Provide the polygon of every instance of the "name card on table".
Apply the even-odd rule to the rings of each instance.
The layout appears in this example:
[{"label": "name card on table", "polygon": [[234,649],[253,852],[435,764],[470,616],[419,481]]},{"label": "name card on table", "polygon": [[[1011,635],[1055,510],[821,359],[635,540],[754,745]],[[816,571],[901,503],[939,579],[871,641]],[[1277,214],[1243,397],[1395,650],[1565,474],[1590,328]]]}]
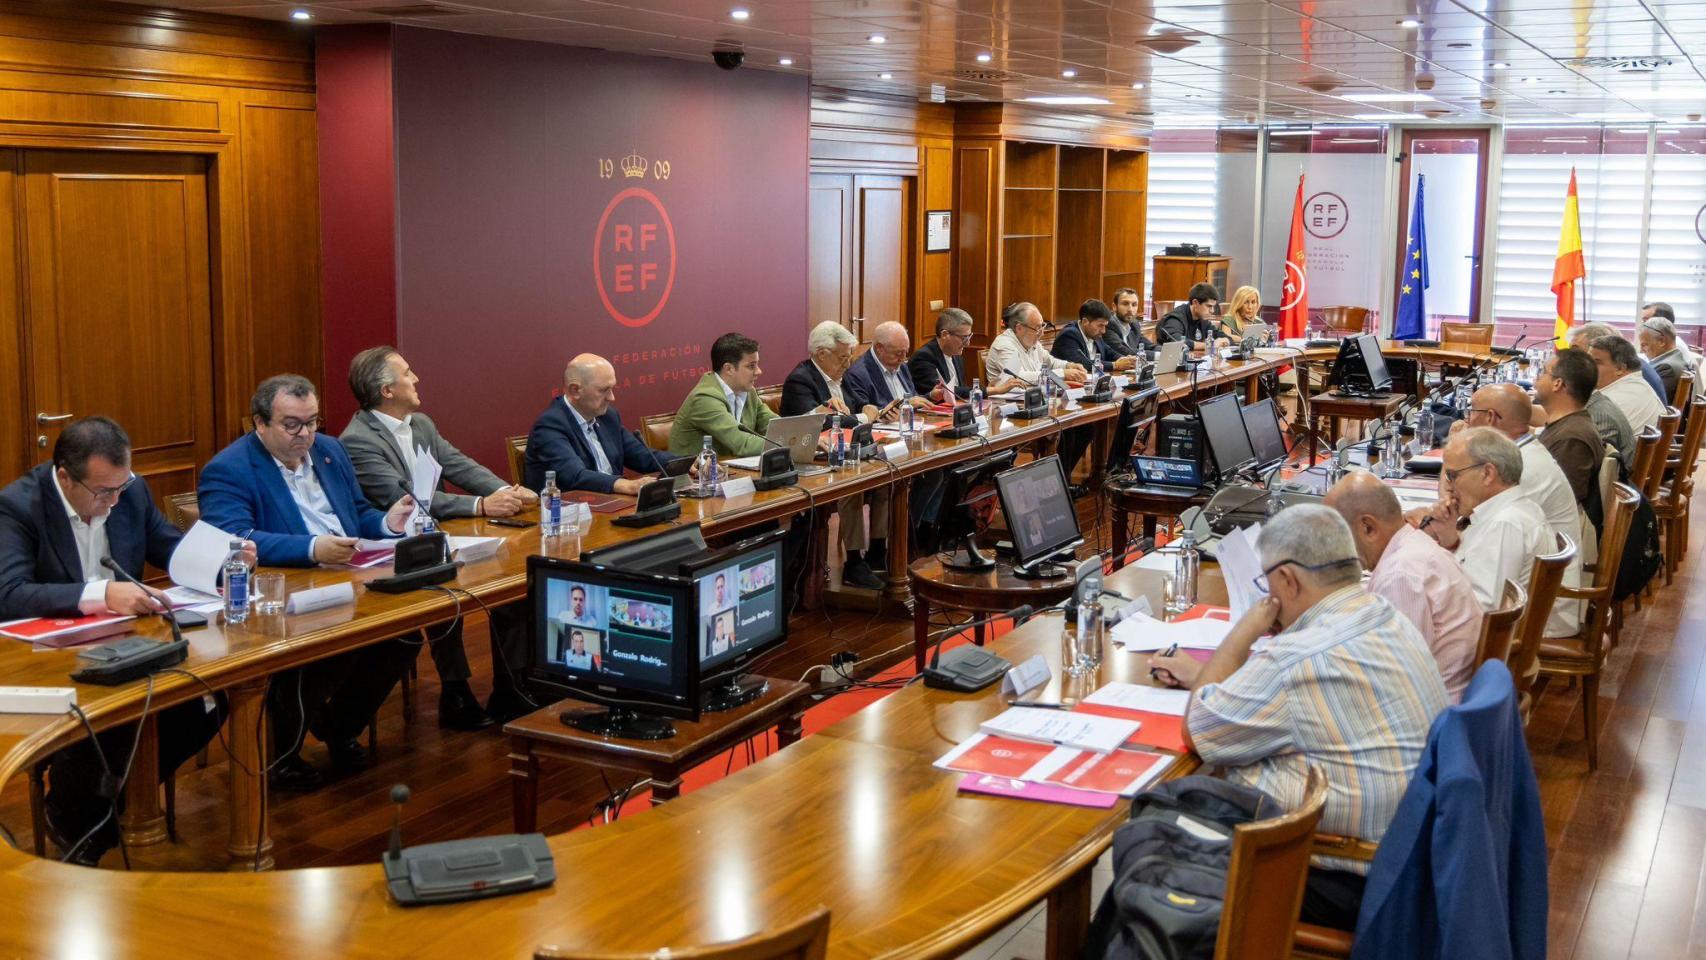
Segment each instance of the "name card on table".
[{"label": "name card on table", "polygon": [[1009,696],[1018,697],[1039,686],[1046,684],[1053,676],[1045,658],[1041,655],[1034,656],[1010,668],[1003,678],[1003,693]]},{"label": "name card on table", "polygon": [[893,461],[906,456],[908,452],[908,446],[905,440],[898,440],[881,446],[878,454],[883,460]]},{"label": "name card on table", "polygon": [[722,496],[729,499],[753,495],[756,491],[754,479],[749,476],[725,481],[721,486]]},{"label": "name card on table", "polygon": [[286,605],[286,612],[290,614],[302,614],[354,602],[355,595],[352,583],[347,582],[329,586],[298,591],[289,595]]}]

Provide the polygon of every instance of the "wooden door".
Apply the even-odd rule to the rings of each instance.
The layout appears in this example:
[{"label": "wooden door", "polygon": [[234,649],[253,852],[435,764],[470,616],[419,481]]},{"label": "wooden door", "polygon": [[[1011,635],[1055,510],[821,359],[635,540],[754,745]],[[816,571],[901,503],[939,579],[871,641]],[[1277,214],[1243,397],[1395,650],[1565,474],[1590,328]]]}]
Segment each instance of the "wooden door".
[{"label": "wooden door", "polygon": [[888,320],[909,321],[912,193],[913,177],[817,173],[810,177],[808,314],[811,325],[833,319],[867,336],[877,323]]},{"label": "wooden door", "polygon": [[49,457],[61,423],[102,413],[121,422],[133,441],[133,471],[147,479],[156,498],[194,489],[198,467],[214,454],[211,311],[206,160],[198,156],[35,151],[23,153],[21,229],[25,251],[22,298],[28,384],[24,411],[37,463]]},{"label": "wooden door", "polygon": [[909,178],[882,176],[857,176],[854,184],[858,211],[854,248],[859,252],[856,279],[856,316],[865,319],[867,331],[884,321],[909,322],[908,272],[906,267],[910,246]]},{"label": "wooden door", "polygon": [[854,286],[853,257],[854,218],[853,213],[853,176],[839,174],[811,174],[810,181],[808,254],[809,268],[808,320],[812,327],[828,319],[848,324],[854,314],[853,290]]}]

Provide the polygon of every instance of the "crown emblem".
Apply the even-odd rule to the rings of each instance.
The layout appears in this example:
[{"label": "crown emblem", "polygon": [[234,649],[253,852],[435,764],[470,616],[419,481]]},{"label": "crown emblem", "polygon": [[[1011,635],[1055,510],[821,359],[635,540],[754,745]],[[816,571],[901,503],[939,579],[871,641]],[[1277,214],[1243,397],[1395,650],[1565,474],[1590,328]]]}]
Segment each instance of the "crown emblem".
[{"label": "crown emblem", "polygon": [[644,178],[647,171],[647,160],[635,152],[622,158],[621,166],[625,178]]}]

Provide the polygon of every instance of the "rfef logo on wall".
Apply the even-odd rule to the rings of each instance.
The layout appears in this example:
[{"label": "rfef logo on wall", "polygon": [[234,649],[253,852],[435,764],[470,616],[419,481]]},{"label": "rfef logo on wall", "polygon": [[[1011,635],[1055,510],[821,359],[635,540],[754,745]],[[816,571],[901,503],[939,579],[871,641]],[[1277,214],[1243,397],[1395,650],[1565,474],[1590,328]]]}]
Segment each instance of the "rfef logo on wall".
[{"label": "rfef logo on wall", "polygon": [[1318,192],[1310,197],[1305,204],[1304,226],[1311,236],[1324,240],[1339,236],[1348,224],[1349,214],[1348,204],[1337,194],[1329,192]]},{"label": "rfef logo on wall", "polygon": [[[650,324],[666,306],[675,280],[677,248],[673,225],[663,204],[653,192],[641,187],[629,187],[618,192],[609,202],[599,220],[595,236],[593,267],[600,299],[610,316],[623,326],[639,328]],[[657,160],[648,166],[646,158],[632,153],[619,162],[623,179],[645,179],[649,172],[659,180],[669,179],[669,162]],[[617,160],[599,159],[600,179],[613,179],[618,166]]]}]

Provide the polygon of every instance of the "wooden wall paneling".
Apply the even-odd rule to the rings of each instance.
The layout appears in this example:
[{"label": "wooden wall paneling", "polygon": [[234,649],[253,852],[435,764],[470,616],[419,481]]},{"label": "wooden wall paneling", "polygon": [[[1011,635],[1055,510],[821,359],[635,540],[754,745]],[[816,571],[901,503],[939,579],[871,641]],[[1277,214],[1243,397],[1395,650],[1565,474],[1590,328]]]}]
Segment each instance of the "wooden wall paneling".
[{"label": "wooden wall paneling", "polygon": [[857,299],[856,316],[865,319],[867,335],[878,323],[894,320],[909,324],[912,319],[908,308],[911,289],[907,268],[911,231],[908,178],[862,176],[854,178],[857,203],[856,237],[857,273],[855,288]]},{"label": "wooden wall paneling", "polygon": [[6,482],[23,472],[33,462],[30,451],[34,444],[34,411],[28,409],[23,358],[27,355],[21,320],[22,288],[17,230],[18,151],[0,149],[0,408],[11,412],[0,418],[0,482]]},{"label": "wooden wall paneling", "polygon": [[1090,298],[1106,299],[1109,293],[1102,289],[1103,204],[1104,195],[1101,190],[1085,189],[1073,190],[1063,189],[1059,192],[1054,309],[1054,320],[1059,325],[1077,320],[1079,304]]},{"label": "wooden wall paneling", "polygon": [[[952,283],[953,247],[932,254],[925,251],[925,213],[936,210],[954,210],[953,146],[951,139],[929,143],[924,146],[917,192],[919,209],[915,221],[914,251],[921,268],[917,271],[918,293],[912,342],[918,344],[935,335],[935,320],[941,307],[955,306]],[[957,215],[951,218],[951,230],[958,231]]]},{"label": "wooden wall paneling", "polygon": [[1020,103],[957,104],[955,122],[956,136],[963,138],[1075,145],[1129,150],[1146,149],[1149,143],[1148,132],[1138,125],[1115,118],[1084,115],[1051,114]]},{"label": "wooden wall paneling", "polygon": [[[320,318],[318,175],[314,112],[311,108],[244,103],[239,114],[248,291],[248,323],[253,362],[251,374],[257,380],[276,373],[293,372],[314,376],[322,365],[322,330]],[[321,383],[321,390],[342,389],[342,377],[337,384]]]},{"label": "wooden wall paneling", "polygon": [[955,253],[954,304],[968,311],[976,322],[976,330],[984,345],[995,335],[998,326],[1000,305],[996,286],[997,253],[1001,240],[1000,206],[997,200],[1001,146],[997,140],[973,143],[955,143]]},{"label": "wooden wall paneling", "polygon": [[810,177],[808,219],[808,320],[811,327],[828,319],[849,324],[853,315],[853,221],[853,179],[851,175],[814,173]]}]

